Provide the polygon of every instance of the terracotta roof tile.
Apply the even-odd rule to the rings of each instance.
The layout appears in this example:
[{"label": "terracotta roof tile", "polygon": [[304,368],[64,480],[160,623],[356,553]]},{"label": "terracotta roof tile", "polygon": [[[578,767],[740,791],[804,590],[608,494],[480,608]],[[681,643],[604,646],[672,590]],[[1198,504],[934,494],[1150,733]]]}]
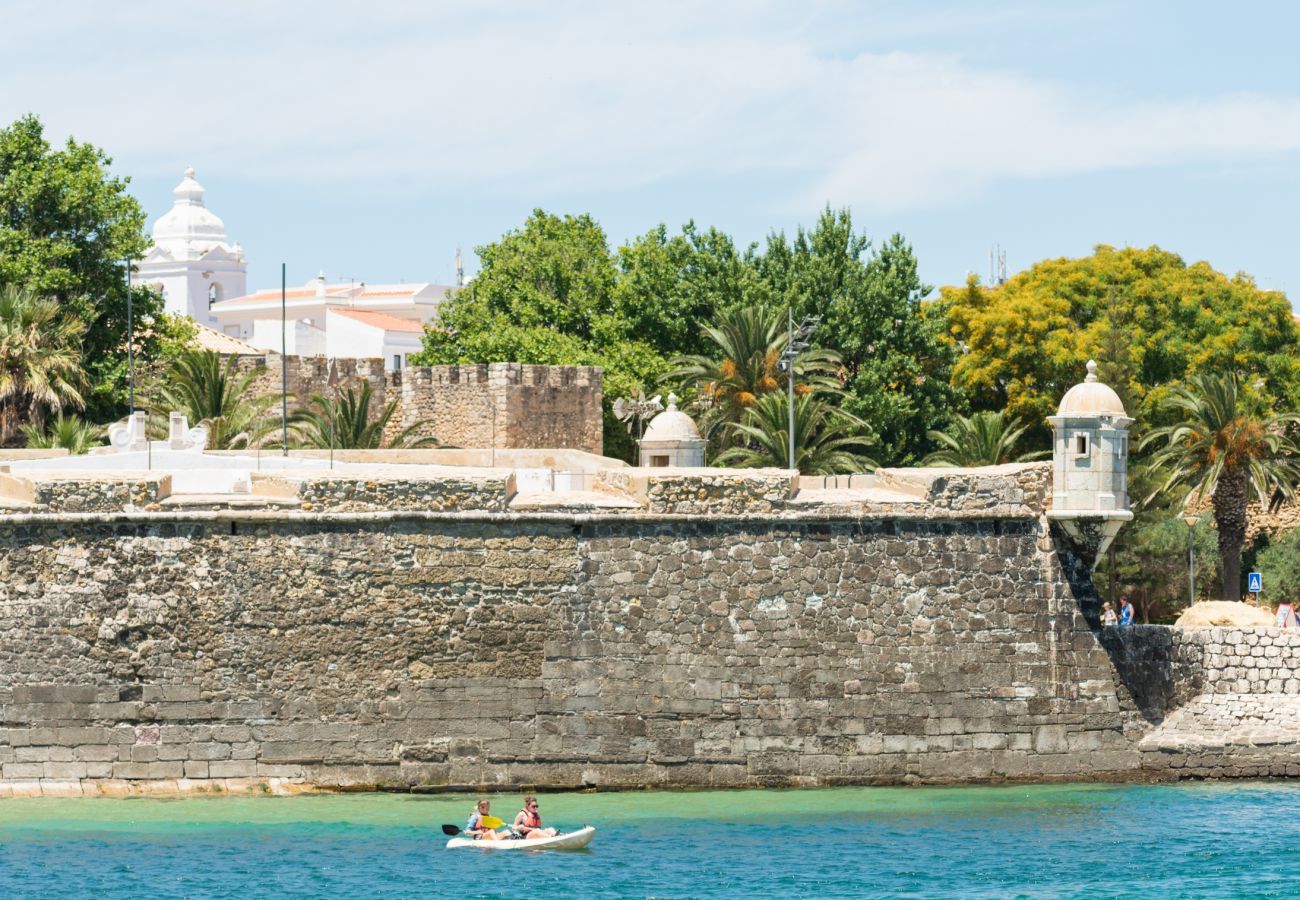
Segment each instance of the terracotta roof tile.
[{"label": "terracotta roof tile", "polygon": [[421,333],[425,329],[421,323],[378,312],[350,309],[330,308],[331,313],[344,316],[387,331]]}]

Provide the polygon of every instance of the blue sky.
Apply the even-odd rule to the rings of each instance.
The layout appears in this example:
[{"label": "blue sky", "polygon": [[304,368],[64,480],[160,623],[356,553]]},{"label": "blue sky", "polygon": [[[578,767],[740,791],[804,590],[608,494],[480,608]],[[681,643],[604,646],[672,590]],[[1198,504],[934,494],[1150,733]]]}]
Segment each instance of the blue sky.
[{"label": "blue sky", "polygon": [[1300,296],[1300,265],[1292,225],[1300,200],[1300,62],[1293,50],[1300,16],[1289,3],[1114,2],[588,3],[463,2],[115,4],[8,1],[0,41],[0,120],[36,111],[54,137],[74,136],[106,148],[153,219],[165,211],[184,166],[194,164],[212,207],[250,259],[250,289],[277,285],[282,260],[295,284],[323,269],[331,279],[449,281],[458,244],[474,270],[473,248],[519,225],[532,208],[594,214],[615,245],[659,223],[717,225],[744,243],[812,221],[823,204],[851,207],[859,226],[877,238],[899,230],[913,243],[929,283],[959,283],[970,270],[987,275],[989,247],[1001,244],[1013,272],[1045,257],[1085,255],[1095,243],[1159,245],[1228,272],[1247,271],[1263,285]]}]

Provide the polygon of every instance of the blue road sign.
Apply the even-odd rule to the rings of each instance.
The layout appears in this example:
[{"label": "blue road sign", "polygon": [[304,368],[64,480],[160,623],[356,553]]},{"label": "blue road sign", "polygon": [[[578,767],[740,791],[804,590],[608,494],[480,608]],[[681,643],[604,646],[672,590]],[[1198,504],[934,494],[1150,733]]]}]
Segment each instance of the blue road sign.
[{"label": "blue road sign", "polygon": [[1258,593],[1262,592],[1262,577],[1260,572],[1251,572],[1248,576],[1248,591],[1252,593]]}]

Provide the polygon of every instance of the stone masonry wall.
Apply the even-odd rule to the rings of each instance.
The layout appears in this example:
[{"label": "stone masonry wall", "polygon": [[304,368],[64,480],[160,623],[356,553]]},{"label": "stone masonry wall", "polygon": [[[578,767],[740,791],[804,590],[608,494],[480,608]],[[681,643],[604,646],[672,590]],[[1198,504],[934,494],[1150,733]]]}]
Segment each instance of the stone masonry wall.
[{"label": "stone masonry wall", "polygon": [[[506,363],[412,367],[385,374],[383,359],[337,359],[336,364],[337,389],[357,388],[363,381],[370,384],[373,394],[371,413],[376,418],[390,401],[396,399],[399,405],[385,436],[390,437],[417,423],[415,437],[435,437],[443,446],[467,448],[487,447],[577,449],[599,454],[603,449],[602,371],[599,367],[526,365]],[[313,394],[331,396],[328,358],[289,356],[286,361],[291,410],[305,404]],[[281,388],[281,358],[278,354],[238,358],[237,365],[242,372],[264,367],[254,383],[254,393],[279,395]]]},{"label": "stone masonry wall", "polygon": [[1155,777],[1300,777],[1300,631],[1271,628],[1172,628],[1147,626],[1125,629],[1107,628],[1102,641],[1114,658],[1122,681],[1144,716],[1153,725],[1138,743],[1143,771]]},{"label": "stone masonry wall", "polygon": [[0,518],[0,789],[86,792],[291,782],[330,786],[787,785],[1107,776],[1134,772],[1143,725],[1089,624],[1096,599],[1078,594],[1041,519],[946,518],[508,514],[475,513],[243,515],[229,513]]}]

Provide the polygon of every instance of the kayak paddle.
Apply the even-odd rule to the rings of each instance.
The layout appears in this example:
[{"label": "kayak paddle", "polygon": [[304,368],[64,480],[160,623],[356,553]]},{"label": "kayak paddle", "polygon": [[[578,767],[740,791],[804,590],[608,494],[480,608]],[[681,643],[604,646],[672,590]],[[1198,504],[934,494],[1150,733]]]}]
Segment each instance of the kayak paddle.
[{"label": "kayak paddle", "polygon": [[444,834],[448,836],[455,836],[461,834],[461,829],[455,825],[447,824],[443,824],[441,827]]}]

